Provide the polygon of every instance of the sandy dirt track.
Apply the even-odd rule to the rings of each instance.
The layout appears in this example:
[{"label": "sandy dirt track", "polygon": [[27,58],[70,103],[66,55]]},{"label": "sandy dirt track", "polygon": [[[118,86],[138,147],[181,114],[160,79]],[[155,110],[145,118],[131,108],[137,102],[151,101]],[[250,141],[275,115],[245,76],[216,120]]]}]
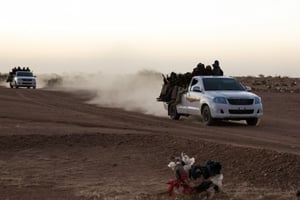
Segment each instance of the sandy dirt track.
[{"label": "sandy dirt track", "polygon": [[199,119],[184,118],[178,121],[173,121],[165,117],[157,117],[134,112],[129,112],[118,109],[98,107],[84,103],[94,95],[85,91],[70,93],[38,89],[39,90],[0,88],[0,199],[192,199],[187,196],[182,197],[176,196],[169,198],[165,193],[167,189],[166,181],[174,178],[174,174],[167,166],[170,157],[179,155],[182,151],[196,158],[197,163],[203,164],[208,159],[219,160],[223,164],[224,184],[224,190],[213,199],[296,199],[295,194],[300,187],[300,93],[293,93],[259,92],[264,104],[264,115],[259,126],[251,127],[239,122],[223,122],[211,127],[204,126]]}]

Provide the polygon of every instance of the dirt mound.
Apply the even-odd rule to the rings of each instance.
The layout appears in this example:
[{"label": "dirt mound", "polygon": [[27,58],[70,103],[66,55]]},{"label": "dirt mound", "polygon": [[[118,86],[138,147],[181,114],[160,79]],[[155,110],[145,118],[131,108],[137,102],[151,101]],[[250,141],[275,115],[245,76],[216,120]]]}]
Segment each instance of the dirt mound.
[{"label": "dirt mound", "polygon": [[241,82],[243,85],[247,85],[251,87],[253,91],[277,92],[284,93],[288,92],[289,93],[299,93],[300,91],[300,78],[281,77],[281,76],[272,77],[270,76],[266,77],[262,75],[259,77],[250,77],[252,76],[244,77],[237,77]]},{"label": "dirt mound", "polygon": [[[256,199],[262,195],[267,199],[287,197],[292,198],[294,194],[292,192],[299,183],[300,165],[300,157],[295,155],[280,153],[268,150],[236,147],[198,140],[181,139],[172,136],[128,134],[98,134],[55,135],[49,136],[42,135],[10,136],[0,136],[0,146],[2,154],[1,175],[2,195],[8,198],[13,194],[20,197],[27,193],[28,197],[35,193],[30,189],[41,191],[51,189],[54,200],[62,192],[69,199],[75,198],[86,199],[116,198],[123,199],[167,199],[167,188],[166,181],[175,177],[172,171],[167,168],[168,158],[172,155],[176,155],[183,149],[188,151],[187,153],[195,157],[199,164],[203,164],[208,159],[222,160],[224,177],[224,191],[215,199],[248,199],[249,195]],[[10,160],[3,160],[3,156],[15,155]],[[5,187],[17,187],[15,192]],[[37,199],[44,196],[41,194],[36,196]],[[159,146],[156,144],[164,144]]]}]

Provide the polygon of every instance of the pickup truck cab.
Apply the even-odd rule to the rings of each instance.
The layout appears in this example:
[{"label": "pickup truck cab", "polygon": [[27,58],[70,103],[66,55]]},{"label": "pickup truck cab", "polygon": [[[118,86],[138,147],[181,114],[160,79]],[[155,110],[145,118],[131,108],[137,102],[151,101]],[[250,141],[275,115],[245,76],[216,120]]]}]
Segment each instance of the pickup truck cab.
[{"label": "pickup truck cab", "polygon": [[34,90],[36,87],[36,76],[34,76],[32,72],[28,71],[16,71],[13,73],[11,72],[8,77],[7,82],[9,82],[10,87],[13,88],[25,87],[30,88],[31,86]]},{"label": "pickup truck cab", "polygon": [[263,114],[263,108],[261,98],[255,94],[251,92],[249,88],[243,86],[239,81],[232,77],[226,76],[194,76],[191,80],[186,92],[181,95],[181,102],[177,105],[170,103],[164,103],[164,107],[168,110],[168,114],[171,119],[178,120],[180,116],[197,115],[202,116],[203,122],[207,125],[212,125],[217,120],[246,120],[247,124],[253,126],[257,124],[259,119]]}]

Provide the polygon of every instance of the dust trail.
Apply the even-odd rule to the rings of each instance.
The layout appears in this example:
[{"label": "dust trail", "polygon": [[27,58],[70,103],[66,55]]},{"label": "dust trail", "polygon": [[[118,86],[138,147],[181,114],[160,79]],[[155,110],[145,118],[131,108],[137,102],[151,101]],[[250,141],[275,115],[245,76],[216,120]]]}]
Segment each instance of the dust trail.
[{"label": "dust trail", "polygon": [[0,86],[4,87],[8,87],[8,83],[7,85],[6,81],[8,74],[4,74],[0,73]]},{"label": "dust trail", "polygon": [[162,78],[161,73],[149,70],[145,70],[132,74],[106,74],[102,73],[86,74],[63,74],[62,76],[52,75],[44,76],[41,81],[44,87],[58,88],[57,89],[70,91],[83,90],[93,91],[96,92],[96,96],[87,103],[108,107],[122,108],[129,111],[135,111],[158,116],[166,116],[166,112],[163,107],[162,103],[156,101],[156,97],[158,97],[162,86]]},{"label": "dust trail", "polygon": [[37,88],[58,88],[62,87],[62,78],[63,76],[53,73],[51,74],[41,74],[37,75],[36,82],[37,80]]}]

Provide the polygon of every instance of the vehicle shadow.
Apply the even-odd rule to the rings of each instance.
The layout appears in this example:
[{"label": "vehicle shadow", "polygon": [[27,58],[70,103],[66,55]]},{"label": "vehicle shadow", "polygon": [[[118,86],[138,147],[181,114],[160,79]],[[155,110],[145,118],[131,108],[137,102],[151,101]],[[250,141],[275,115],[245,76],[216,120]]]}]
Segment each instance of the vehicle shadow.
[{"label": "vehicle shadow", "polygon": [[[216,120],[212,126],[223,127],[243,127],[248,126],[245,120],[238,120],[240,121],[234,120]],[[202,118],[199,116],[188,116],[190,117],[186,117],[182,118],[182,120],[187,121],[189,121],[193,123],[196,123],[203,124],[204,126]]]},{"label": "vehicle shadow", "polygon": [[213,126],[228,126],[233,127],[231,126],[237,127],[241,127],[248,126],[244,120],[236,121],[228,120],[230,121],[226,120],[217,120],[214,124]]}]

